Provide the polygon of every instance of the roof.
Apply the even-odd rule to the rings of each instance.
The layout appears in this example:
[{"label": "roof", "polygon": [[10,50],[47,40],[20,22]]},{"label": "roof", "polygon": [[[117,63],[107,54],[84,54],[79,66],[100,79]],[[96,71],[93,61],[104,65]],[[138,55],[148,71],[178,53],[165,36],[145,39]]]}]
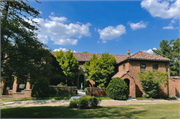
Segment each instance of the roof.
[{"label": "roof", "polygon": [[[141,60],[149,60],[164,61],[170,61],[170,59],[156,55],[155,55],[141,51],[140,51],[136,53],[132,55],[131,54],[128,58],[128,55],[120,55],[110,54],[115,57],[117,63],[119,63],[128,59]],[[76,58],[78,61],[84,61],[82,62],[90,61],[91,57],[92,59],[93,54],[94,54],[99,58],[100,58],[102,54],[93,53],[78,53],[74,52],[73,54]],[[51,54],[54,55],[55,55],[55,51],[51,51]],[[66,53],[65,51],[64,54]]]},{"label": "roof", "polygon": [[120,78],[126,74],[127,74],[129,70],[123,70],[118,72],[111,78],[115,78],[120,77]]},{"label": "roof", "polygon": [[157,60],[162,61],[171,61],[169,60],[171,59],[160,56],[156,55],[141,51],[138,52],[130,56],[128,59],[132,59],[145,60],[156,60],[159,61]]},{"label": "roof", "polygon": [[[102,54],[93,53],[75,53],[77,52],[73,53],[73,54],[76,58],[78,61],[90,61],[91,57],[92,59],[93,54],[94,54],[99,58],[100,58]],[[127,59],[127,55],[118,55],[110,54],[115,57],[117,63],[122,61],[126,59]],[[51,54],[55,55],[55,51],[51,51]],[[65,52],[64,53],[65,55]]]}]

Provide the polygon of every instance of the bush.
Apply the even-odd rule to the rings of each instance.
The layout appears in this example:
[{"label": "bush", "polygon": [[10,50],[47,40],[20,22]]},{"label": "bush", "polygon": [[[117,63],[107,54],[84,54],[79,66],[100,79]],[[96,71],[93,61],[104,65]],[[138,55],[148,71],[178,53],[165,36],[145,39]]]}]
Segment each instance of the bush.
[{"label": "bush", "polygon": [[72,102],[71,100],[69,107],[76,108],[78,107],[78,103],[77,100],[73,100]]},{"label": "bush", "polygon": [[90,107],[97,107],[97,106],[101,100],[95,97],[91,97],[89,100],[89,103]]},{"label": "bush", "polygon": [[87,88],[85,88],[85,92],[87,95]]},{"label": "bush", "polygon": [[170,97],[166,94],[162,95],[161,94],[161,98],[162,98],[166,99]]},{"label": "bush", "polygon": [[150,96],[148,94],[144,93],[142,95],[143,98],[149,98]]},{"label": "bush", "polygon": [[57,85],[58,86],[67,86],[67,84],[65,84],[62,82]]},{"label": "bush", "polygon": [[100,88],[105,88],[105,87],[104,83],[99,84],[97,87]]},{"label": "bush", "polygon": [[87,108],[88,107],[88,103],[89,101],[87,97],[81,97],[80,99],[79,97],[78,104],[79,108]]},{"label": "bush", "polygon": [[48,80],[42,79],[38,79],[40,80],[37,80],[34,84],[32,88],[31,97],[48,97],[49,96],[49,92],[50,90],[49,85],[47,81]]},{"label": "bush", "polygon": [[128,98],[128,87],[125,81],[119,78],[113,78],[108,85],[106,89],[108,97],[109,97],[116,100],[127,100]]},{"label": "bush", "polygon": [[84,96],[82,97],[77,100],[75,100],[71,101],[69,107],[77,107],[82,108],[93,107],[97,107],[101,100],[101,99],[94,97],[88,96]]},{"label": "bush", "polygon": [[177,97],[173,95],[172,96],[171,94],[170,99],[175,100],[177,99]]}]

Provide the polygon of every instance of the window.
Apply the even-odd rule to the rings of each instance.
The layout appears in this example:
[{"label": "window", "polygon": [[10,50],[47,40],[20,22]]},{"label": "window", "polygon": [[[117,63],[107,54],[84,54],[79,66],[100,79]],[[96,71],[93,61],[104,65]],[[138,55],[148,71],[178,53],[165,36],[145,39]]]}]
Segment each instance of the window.
[{"label": "window", "polygon": [[147,64],[142,64],[141,63],[140,68],[141,71],[145,71],[146,65]]},{"label": "window", "polygon": [[168,70],[167,63],[165,64],[166,72],[168,72]]},{"label": "window", "polygon": [[153,64],[153,71],[157,71],[158,69],[158,64]]}]

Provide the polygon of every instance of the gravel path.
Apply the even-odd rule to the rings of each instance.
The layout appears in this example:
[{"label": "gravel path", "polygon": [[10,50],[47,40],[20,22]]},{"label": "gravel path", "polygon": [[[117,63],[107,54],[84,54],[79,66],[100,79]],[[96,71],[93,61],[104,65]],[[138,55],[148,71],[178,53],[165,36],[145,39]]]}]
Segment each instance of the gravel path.
[{"label": "gravel path", "polygon": [[[1,108],[10,107],[22,107],[39,106],[68,106],[70,102],[70,100],[35,100],[31,101],[21,101],[5,102],[1,103],[0,106]],[[159,100],[151,101],[147,100],[139,101],[132,101],[134,100],[125,101],[109,100],[102,100],[100,104],[100,106],[106,106],[123,105],[128,105],[135,104],[133,105],[139,104],[137,105],[148,104],[158,104],[175,103],[180,103],[180,100],[170,100],[172,101],[164,100]]]}]

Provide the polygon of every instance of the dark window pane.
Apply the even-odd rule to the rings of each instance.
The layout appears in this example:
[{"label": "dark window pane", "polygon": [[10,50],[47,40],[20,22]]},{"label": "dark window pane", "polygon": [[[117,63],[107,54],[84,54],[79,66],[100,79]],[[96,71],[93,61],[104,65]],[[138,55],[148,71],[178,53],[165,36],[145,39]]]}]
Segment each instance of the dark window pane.
[{"label": "dark window pane", "polygon": [[153,67],[153,71],[157,71],[158,69],[158,64],[154,64]]},{"label": "dark window pane", "polygon": [[145,64],[141,64],[140,66],[140,70],[143,71],[145,71],[146,65]]}]

